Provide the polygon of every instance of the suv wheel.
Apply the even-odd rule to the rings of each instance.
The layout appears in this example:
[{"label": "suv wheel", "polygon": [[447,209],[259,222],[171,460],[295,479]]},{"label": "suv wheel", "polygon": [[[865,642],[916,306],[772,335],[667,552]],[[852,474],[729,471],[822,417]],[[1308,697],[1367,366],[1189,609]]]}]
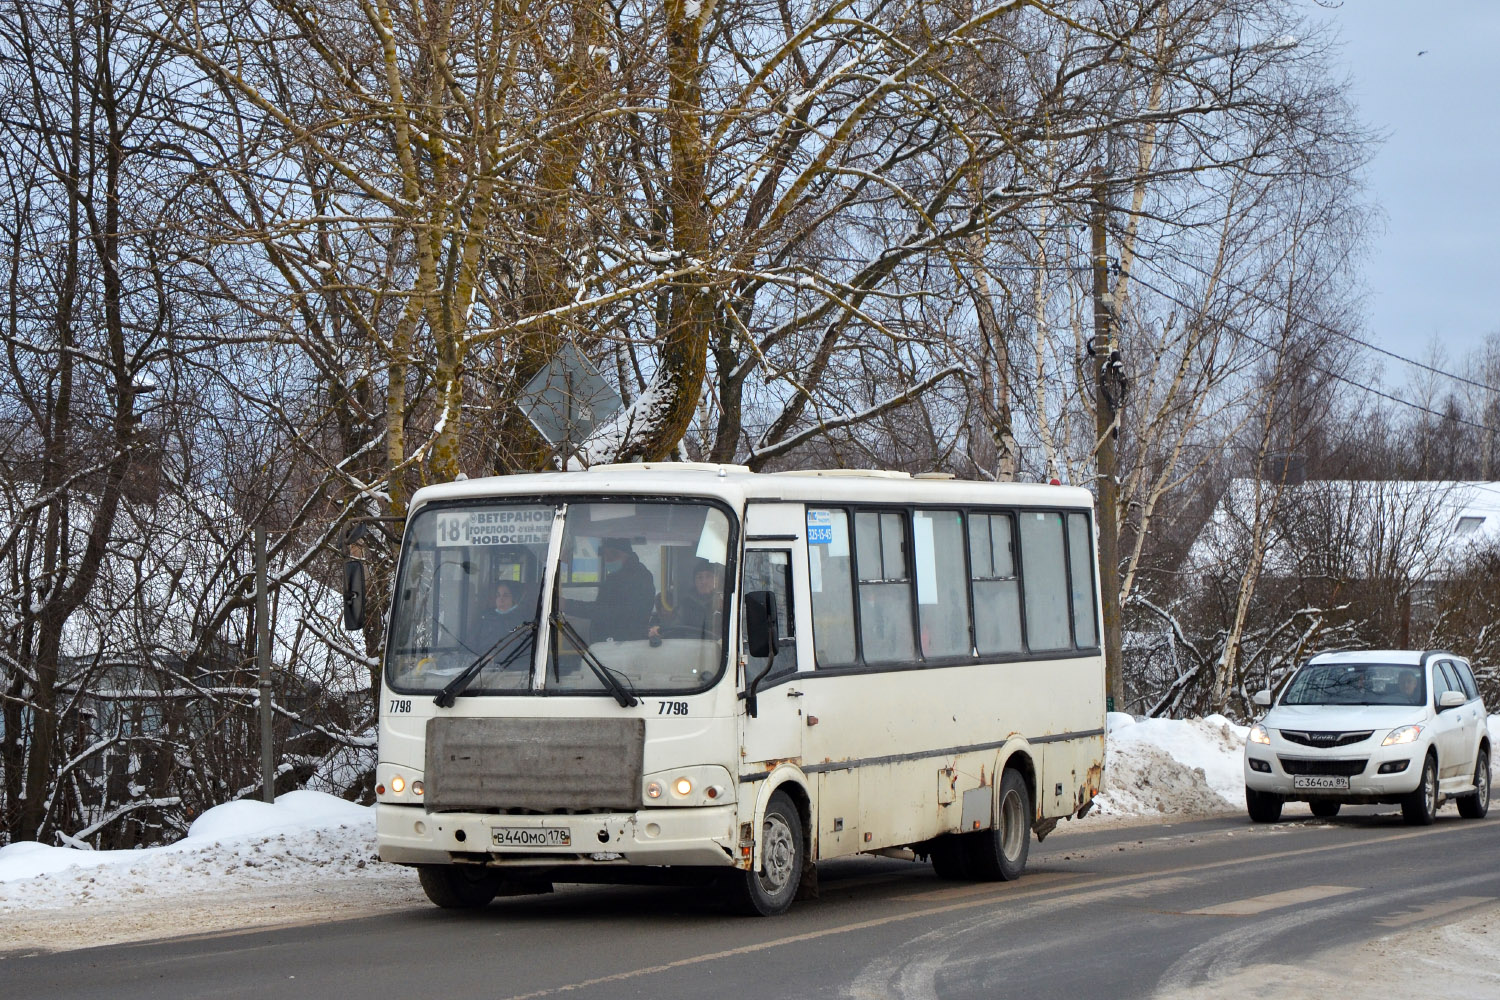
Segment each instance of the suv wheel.
[{"label": "suv wheel", "polygon": [[1414,791],[1407,795],[1401,804],[1404,818],[1409,825],[1429,825],[1434,822],[1438,803],[1438,789],[1437,766],[1434,755],[1430,754],[1425,758],[1420,782]]},{"label": "suv wheel", "polygon": [[1272,792],[1262,792],[1246,787],[1246,803],[1249,816],[1254,822],[1263,823],[1276,822],[1280,817],[1283,805],[1283,799],[1279,794]]},{"label": "suv wheel", "polygon": [[1477,755],[1476,768],[1474,779],[1475,791],[1457,799],[1458,809],[1462,817],[1469,819],[1481,819],[1486,815],[1489,803],[1490,791],[1490,763],[1488,751],[1482,748]]}]

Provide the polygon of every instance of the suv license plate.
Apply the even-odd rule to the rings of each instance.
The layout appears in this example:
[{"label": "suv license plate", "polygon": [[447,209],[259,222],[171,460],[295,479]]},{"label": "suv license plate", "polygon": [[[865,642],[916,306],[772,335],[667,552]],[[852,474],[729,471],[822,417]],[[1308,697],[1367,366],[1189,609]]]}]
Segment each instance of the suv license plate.
[{"label": "suv license plate", "polygon": [[1342,790],[1347,791],[1349,787],[1349,778],[1345,776],[1317,775],[1293,776],[1293,788],[1299,790]]},{"label": "suv license plate", "polygon": [[567,847],[571,845],[570,830],[565,828],[545,827],[541,828],[529,827],[492,827],[492,845],[499,847]]}]

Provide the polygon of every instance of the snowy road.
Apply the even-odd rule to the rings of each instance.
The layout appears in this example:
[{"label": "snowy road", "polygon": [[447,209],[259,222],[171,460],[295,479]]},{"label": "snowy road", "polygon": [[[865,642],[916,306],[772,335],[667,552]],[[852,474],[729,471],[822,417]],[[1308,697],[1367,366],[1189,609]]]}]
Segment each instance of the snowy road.
[{"label": "snowy road", "polygon": [[14,953],[0,964],[8,995],[29,997],[235,997],[428,996],[618,998],[700,998],[715,988],[764,997],[1029,998],[1210,996],[1230,986],[1275,984],[1282,1000],[1354,987],[1427,996],[1500,997],[1493,946],[1486,940],[1500,895],[1500,872],[1493,863],[1500,821],[1460,821],[1449,808],[1431,828],[1406,828],[1394,813],[1364,810],[1330,823],[1309,820],[1256,828],[1239,816],[1170,826],[1068,831],[1033,847],[1031,870],[1019,883],[974,885],[938,881],[926,865],[864,858],[823,866],[821,899],[799,904],[781,920],[752,920],[726,915],[699,891],[629,887],[567,887],[550,896],[502,900],[480,914],[454,915],[419,904],[374,917],[26,957]]}]

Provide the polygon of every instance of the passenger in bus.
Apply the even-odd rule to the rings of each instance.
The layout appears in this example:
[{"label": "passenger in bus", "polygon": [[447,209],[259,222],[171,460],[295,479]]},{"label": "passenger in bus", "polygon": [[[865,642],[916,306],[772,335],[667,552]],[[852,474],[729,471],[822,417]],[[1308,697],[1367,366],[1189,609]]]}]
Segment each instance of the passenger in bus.
[{"label": "passenger in bus", "polygon": [[604,573],[596,598],[583,612],[590,620],[589,642],[639,640],[647,637],[647,630],[656,595],[654,578],[635,553],[629,539],[608,536],[601,540],[599,547]]},{"label": "passenger in bus", "polygon": [[704,639],[716,639],[721,633],[722,596],[721,591],[722,567],[700,558],[695,564],[692,589],[688,593],[678,595],[675,606],[669,611],[658,606],[647,635],[654,643],[665,637]]},{"label": "passenger in bus", "polygon": [[[521,590],[519,583],[508,580],[500,580],[495,585],[492,605],[479,615],[469,644],[476,655],[488,652],[519,624],[526,620],[526,613],[520,604]],[[526,663],[530,659],[524,649],[512,660],[508,651],[506,657],[512,663]],[[529,648],[531,642],[527,639],[524,644]]]}]

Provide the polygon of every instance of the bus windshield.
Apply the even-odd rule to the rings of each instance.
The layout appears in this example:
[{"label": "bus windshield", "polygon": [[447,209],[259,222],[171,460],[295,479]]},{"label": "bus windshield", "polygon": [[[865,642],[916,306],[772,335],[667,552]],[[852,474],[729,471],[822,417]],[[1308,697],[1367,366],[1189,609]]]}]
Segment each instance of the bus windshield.
[{"label": "bus windshield", "polygon": [[704,689],[718,679],[723,669],[726,627],[725,586],[730,522],[722,510],[702,502],[652,502],[573,503],[567,509],[556,580],[548,685],[555,690],[606,692],[603,680],[584,661],[587,656],[634,692],[683,692]]},{"label": "bus windshield", "polygon": [[[386,679],[393,689],[407,693],[438,692],[475,666],[473,677],[460,682],[462,695],[553,693],[611,693],[612,687],[643,694],[693,691],[708,688],[723,672],[726,628],[724,599],[731,522],[723,510],[703,501],[560,502],[552,503],[489,503],[422,508],[407,525],[405,554],[394,594]],[[553,592],[543,594],[551,536],[560,522],[562,534]],[[550,639],[544,674],[533,671],[534,648],[544,633]],[[608,670],[610,685],[599,677]]]}]

